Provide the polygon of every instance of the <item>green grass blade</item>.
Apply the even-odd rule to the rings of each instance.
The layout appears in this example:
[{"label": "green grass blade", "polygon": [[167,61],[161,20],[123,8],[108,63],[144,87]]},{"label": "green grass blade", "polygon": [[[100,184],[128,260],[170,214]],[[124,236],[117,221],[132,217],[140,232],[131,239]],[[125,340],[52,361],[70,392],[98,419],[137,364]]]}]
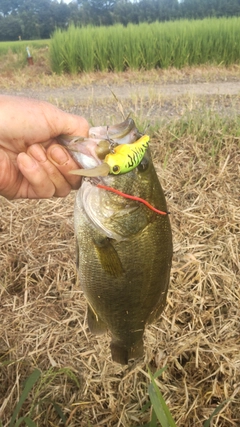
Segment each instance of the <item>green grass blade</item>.
[{"label": "green grass blade", "polygon": [[154,378],[155,379],[162,375],[162,374],[167,368],[167,366],[164,367],[155,372],[153,376]]},{"label": "green grass blade", "polygon": [[230,401],[230,399],[227,399],[217,406],[209,418],[209,419],[204,422],[203,427],[210,427],[211,422],[214,416],[218,414],[224,406],[226,403]]},{"label": "green grass blade", "polygon": [[24,420],[26,418],[23,416],[24,417],[20,417],[18,420],[14,425],[14,427],[19,427]]},{"label": "green grass blade", "polygon": [[26,416],[28,417],[22,416],[24,417],[19,418],[17,422],[15,423],[14,427],[18,427],[23,423],[21,422],[25,422],[25,424],[29,427],[36,427],[36,424],[32,421],[30,417]]},{"label": "green grass blade", "polygon": [[[149,394],[152,405],[157,418],[161,424],[162,427],[170,427],[166,414],[162,406],[162,404],[161,399],[160,399],[158,394],[155,389],[153,384],[150,384],[149,389]],[[152,427],[152,423],[151,422],[151,427]]]},{"label": "green grass blade", "polygon": [[27,379],[25,383],[25,386],[18,402],[14,411],[10,422],[9,427],[13,427],[16,419],[24,402],[28,396],[28,395],[35,384],[39,378],[41,374],[41,372],[37,369],[35,369],[32,373]]},{"label": "green grass blade", "polygon": [[25,417],[24,420],[25,422],[28,427],[36,427],[36,425],[29,417]]},{"label": "green grass blade", "polygon": [[142,406],[141,411],[143,413],[150,409],[151,405],[151,403],[152,402],[148,401]]},{"label": "green grass blade", "polygon": [[149,394],[152,405],[155,412],[160,423],[161,423],[162,427],[177,427],[174,421],[166,403],[158,387],[150,370],[149,371],[149,375],[151,379],[151,383],[149,386]]},{"label": "green grass blade", "polygon": [[55,410],[62,422],[63,422],[64,426],[66,425],[67,419],[63,413],[60,407],[57,403],[53,402],[52,403],[52,404]]},{"label": "green grass blade", "polygon": [[149,427],[156,427],[157,425],[157,417],[156,413],[154,409],[152,409],[151,421],[150,422]]}]

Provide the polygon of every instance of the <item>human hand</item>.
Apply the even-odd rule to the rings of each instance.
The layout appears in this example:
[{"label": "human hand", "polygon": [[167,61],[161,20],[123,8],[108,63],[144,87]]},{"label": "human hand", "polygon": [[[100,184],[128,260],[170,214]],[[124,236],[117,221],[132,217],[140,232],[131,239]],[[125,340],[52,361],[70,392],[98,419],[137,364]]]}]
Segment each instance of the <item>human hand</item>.
[{"label": "human hand", "polygon": [[69,174],[69,171],[79,167],[69,154],[66,149],[57,144],[57,137],[61,134],[87,136],[89,127],[87,121],[82,117],[67,113],[46,102],[25,98],[10,96],[0,95],[0,194],[8,199],[27,198],[48,198],[53,196],[64,197],[73,189],[79,188],[81,181],[81,177]]}]

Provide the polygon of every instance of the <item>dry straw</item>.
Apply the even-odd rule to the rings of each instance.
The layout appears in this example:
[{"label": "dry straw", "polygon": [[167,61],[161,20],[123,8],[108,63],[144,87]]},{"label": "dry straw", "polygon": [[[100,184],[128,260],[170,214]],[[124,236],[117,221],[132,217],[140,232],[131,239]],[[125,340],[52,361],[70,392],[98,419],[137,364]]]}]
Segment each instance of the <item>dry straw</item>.
[{"label": "dry straw", "polygon": [[167,307],[161,319],[146,330],[145,339],[145,358],[125,368],[111,362],[108,339],[107,335],[97,338],[90,335],[86,322],[86,302],[76,278],[75,261],[75,243],[73,231],[73,213],[74,193],[64,199],[36,201],[10,201],[0,198],[0,223],[1,259],[0,284],[1,299],[0,340],[0,419],[6,427],[23,389],[24,382],[36,367],[42,372],[41,381],[33,389],[23,406],[21,416],[32,410],[31,415],[38,427],[62,425],[56,410],[56,403],[66,417],[66,426],[77,427],[97,426],[122,427],[138,426],[149,421],[149,411],[140,411],[149,400],[147,392],[149,381],[147,365],[153,372],[167,364],[167,369],[157,383],[179,427],[200,427],[220,403],[227,401],[211,423],[215,427],[240,426],[240,365],[239,252],[240,221],[239,198],[240,191],[239,174],[240,170],[239,133],[220,121],[208,122],[203,115],[200,120],[185,119],[161,127],[152,139],[152,151],[158,174],[165,190],[171,217],[174,241],[174,258]]}]

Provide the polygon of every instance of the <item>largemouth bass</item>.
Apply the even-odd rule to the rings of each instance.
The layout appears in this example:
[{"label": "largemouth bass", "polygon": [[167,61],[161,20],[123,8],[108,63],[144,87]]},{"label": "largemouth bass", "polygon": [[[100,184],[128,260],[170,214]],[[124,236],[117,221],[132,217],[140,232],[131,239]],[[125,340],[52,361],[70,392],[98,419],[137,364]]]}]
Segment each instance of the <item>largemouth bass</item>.
[{"label": "largemouth bass", "polygon": [[[91,128],[89,138],[69,140],[63,137],[61,141],[67,146],[82,167],[80,174],[91,176],[84,179],[76,197],[74,218],[77,246],[80,283],[88,303],[88,324],[92,334],[99,334],[110,331],[112,337],[111,352],[113,361],[126,365],[129,359],[141,357],[143,353],[143,337],[145,326],[159,317],[165,306],[170,274],[172,255],[172,240],[170,224],[167,209],[165,198],[151,159],[150,149],[146,145],[140,161],[135,168],[120,174],[106,173],[106,157],[112,153],[113,160],[115,154],[114,147],[118,147],[122,144],[129,144],[130,149],[140,136],[132,119],[128,119],[119,125],[108,127]],[[163,214],[157,212],[140,202],[98,187],[99,184],[137,198],[141,198]]]}]

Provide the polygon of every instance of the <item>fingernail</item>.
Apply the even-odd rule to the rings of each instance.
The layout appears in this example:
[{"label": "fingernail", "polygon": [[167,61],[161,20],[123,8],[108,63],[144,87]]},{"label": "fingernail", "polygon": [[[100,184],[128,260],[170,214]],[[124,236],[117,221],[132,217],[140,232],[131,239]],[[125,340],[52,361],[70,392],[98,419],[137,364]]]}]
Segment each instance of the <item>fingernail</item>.
[{"label": "fingernail", "polygon": [[58,164],[61,165],[62,165],[68,161],[69,159],[68,155],[62,147],[58,146],[54,146],[51,150],[50,148],[50,155],[53,161]]},{"label": "fingernail", "polygon": [[39,144],[34,144],[28,148],[28,152],[30,152],[33,157],[39,162],[45,162],[47,159],[45,152],[46,153],[45,149]]},{"label": "fingernail", "polygon": [[31,157],[26,154],[26,153],[23,152],[19,154],[19,158],[21,161],[21,163],[25,168],[30,169],[31,169],[37,166],[37,162]]}]

